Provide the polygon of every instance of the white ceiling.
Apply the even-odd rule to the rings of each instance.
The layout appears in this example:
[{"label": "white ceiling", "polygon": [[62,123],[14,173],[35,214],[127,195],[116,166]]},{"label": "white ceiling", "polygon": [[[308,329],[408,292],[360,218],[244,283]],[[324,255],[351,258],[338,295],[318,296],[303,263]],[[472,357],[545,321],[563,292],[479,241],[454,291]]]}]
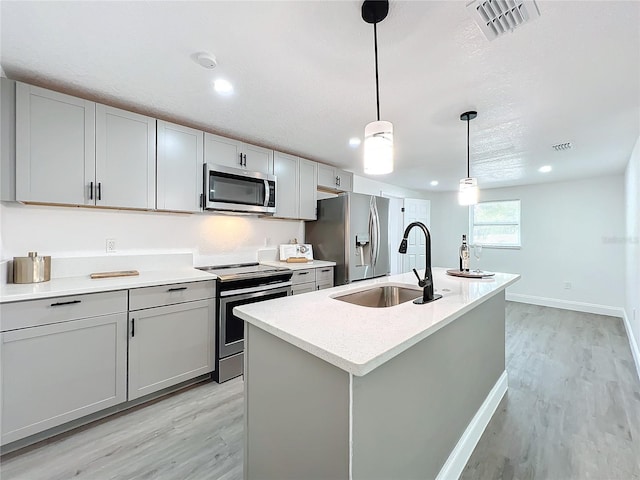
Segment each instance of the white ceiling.
[{"label": "white ceiling", "polygon": [[[362,136],[365,124],[375,119],[373,27],[360,18],[361,1],[57,2],[4,1],[0,2],[1,26],[1,65],[8,77],[96,99],[103,102],[173,120],[345,168],[362,175],[362,148],[349,148],[348,138]],[[640,1],[538,1],[541,18],[489,43],[470,17],[462,1],[391,1],[389,15],[378,27],[381,117],[395,124],[395,173],[375,179],[415,189],[455,190],[459,179],[466,175],[466,124],[459,120],[460,113],[473,108],[480,113],[471,123],[471,174],[478,177],[480,188],[563,180],[622,172],[640,131]],[[236,86],[233,97],[221,97],[212,90],[212,81],[223,76]],[[203,50],[217,55],[218,67],[207,71],[191,58]],[[574,149],[555,153],[552,143],[572,142]],[[550,174],[537,173],[538,166],[553,165]],[[437,188],[428,184],[434,179],[441,183]]]}]

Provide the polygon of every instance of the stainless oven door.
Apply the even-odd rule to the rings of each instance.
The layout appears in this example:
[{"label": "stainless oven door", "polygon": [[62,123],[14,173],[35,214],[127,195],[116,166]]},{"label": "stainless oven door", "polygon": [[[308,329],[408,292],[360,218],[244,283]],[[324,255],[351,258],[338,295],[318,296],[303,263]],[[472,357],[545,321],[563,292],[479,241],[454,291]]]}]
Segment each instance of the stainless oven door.
[{"label": "stainless oven door", "polygon": [[219,339],[218,350],[218,355],[221,359],[243,351],[244,337],[244,321],[233,314],[233,308],[237,306],[254,303],[276,298],[285,297],[291,294],[291,282],[275,286],[265,286],[249,288],[220,293],[220,308],[218,318]]}]

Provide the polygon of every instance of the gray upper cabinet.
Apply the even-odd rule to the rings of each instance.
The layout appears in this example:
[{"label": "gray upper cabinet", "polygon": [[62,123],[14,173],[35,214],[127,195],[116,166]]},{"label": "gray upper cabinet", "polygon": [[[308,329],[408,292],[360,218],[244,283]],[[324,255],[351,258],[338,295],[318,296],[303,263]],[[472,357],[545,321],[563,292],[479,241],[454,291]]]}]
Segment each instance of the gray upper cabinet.
[{"label": "gray upper cabinet", "polygon": [[155,119],[30,85],[18,83],[16,87],[16,201],[149,209],[155,208]]},{"label": "gray upper cabinet", "polygon": [[[96,163],[95,188],[96,206],[149,209],[155,208],[155,189],[156,123],[155,119],[116,108],[98,104],[96,108]],[[90,184],[90,177],[85,180]]]},{"label": "gray upper cabinet", "polygon": [[295,219],[299,218],[299,202],[298,198],[299,186],[299,158],[294,156],[278,152],[274,152],[274,173],[277,178],[276,189],[276,208],[275,217],[284,218],[291,218]]},{"label": "gray upper cabinet", "polygon": [[16,87],[16,200],[26,202],[39,202],[84,205],[95,204],[86,179],[95,179],[95,103],[26,84],[18,83]]},{"label": "gray upper cabinet", "polygon": [[276,191],[276,210],[275,217],[308,220],[316,220],[317,182],[317,163],[284,153],[274,152],[274,171],[277,178]]},{"label": "gray upper cabinet", "polygon": [[266,148],[244,143],[242,148],[243,152],[244,168],[249,171],[263,172],[264,173],[273,174],[274,170],[273,159],[273,150],[272,150]]},{"label": "gray upper cabinet", "polygon": [[198,130],[158,120],[157,125],[157,200],[156,209],[163,210],[194,212],[201,212],[201,197],[203,189],[204,133]]},{"label": "gray upper cabinet", "polygon": [[207,163],[258,172],[273,174],[273,151],[265,148],[249,144],[236,140],[208,133],[205,133],[205,145],[204,149],[205,161]]},{"label": "gray upper cabinet", "polygon": [[205,146],[204,150],[205,154],[205,163],[220,165],[235,168],[243,168],[243,158],[241,152],[242,142],[208,133],[205,133],[204,138]]},{"label": "gray upper cabinet", "polygon": [[0,92],[1,96],[0,105],[0,200],[5,201],[16,201],[15,182],[15,105],[16,101],[15,96],[16,85],[15,82],[4,77],[0,77]]},{"label": "gray upper cabinet", "polygon": [[305,220],[316,220],[317,194],[318,163],[300,158],[299,163],[298,188],[299,196],[299,207],[298,218]]},{"label": "gray upper cabinet", "polygon": [[342,170],[328,165],[318,164],[318,187],[336,191],[346,192],[353,191],[353,173]]}]

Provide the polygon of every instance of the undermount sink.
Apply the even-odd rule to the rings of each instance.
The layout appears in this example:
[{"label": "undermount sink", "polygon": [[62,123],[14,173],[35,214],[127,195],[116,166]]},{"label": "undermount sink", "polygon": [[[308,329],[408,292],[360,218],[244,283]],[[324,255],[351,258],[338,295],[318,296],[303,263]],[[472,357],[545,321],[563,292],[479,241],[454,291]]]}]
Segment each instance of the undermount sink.
[{"label": "undermount sink", "polygon": [[340,295],[332,298],[349,303],[367,307],[382,308],[394,306],[422,297],[423,292],[420,290],[397,286],[377,286],[362,291]]}]

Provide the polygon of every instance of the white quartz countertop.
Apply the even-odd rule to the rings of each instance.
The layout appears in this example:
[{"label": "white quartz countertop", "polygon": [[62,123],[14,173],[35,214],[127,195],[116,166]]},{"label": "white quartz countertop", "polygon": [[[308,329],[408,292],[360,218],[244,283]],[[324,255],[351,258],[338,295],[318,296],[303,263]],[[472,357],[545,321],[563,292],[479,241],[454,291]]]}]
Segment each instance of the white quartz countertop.
[{"label": "white quartz countertop", "polygon": [[310,262],[300,263],[291,263],[280,261],[262,261],[259,263],[270,266],[290,268],[292,270],[297,270],[314,268],[331,267],[335,266],[337,262],[329,261],[318,260],[314,260]]},{"label": "white quartz countertop", "polygon": [[517,281],[521,277],[515,274],[497,273],[492,277],[484,279],[473,279],[448,276],[445,268],[433,268],[435,292],[444,295],[441,299],[425,305],[417,305],[410,301],[393,307],[375,308],[360,306],[337,300],[333,296],[360,291],[376,285],[400,285],[422,291],[417,285],[417,281],[413,273],[408,273],[364,281],[305,294],[239,306],[234,309],[234,313],[246,321],[358,377],[366,374],[440,329]]},{"label": "white quartz countertop", "polygon": [[91,279],[89,275],[63,278],[54,278],[47,282],[28,284],[7,284],[0,286],[0,303],[5,303],[43,298],[47,298],[98,292],[119,290],[175,283],[182,283],[217,279],[215,275],[201,271],[190,267],[153,271],[141,271],[138,276],[119,277],[98,279]]}]

